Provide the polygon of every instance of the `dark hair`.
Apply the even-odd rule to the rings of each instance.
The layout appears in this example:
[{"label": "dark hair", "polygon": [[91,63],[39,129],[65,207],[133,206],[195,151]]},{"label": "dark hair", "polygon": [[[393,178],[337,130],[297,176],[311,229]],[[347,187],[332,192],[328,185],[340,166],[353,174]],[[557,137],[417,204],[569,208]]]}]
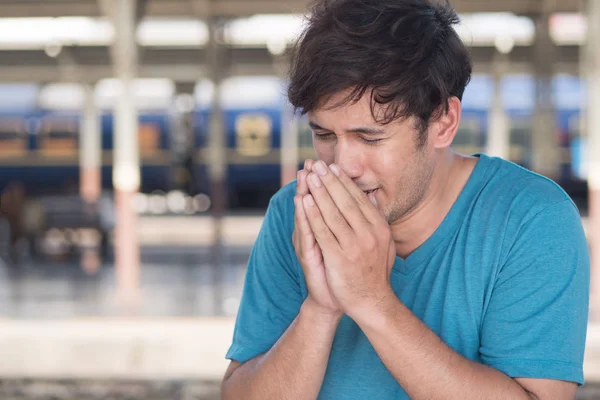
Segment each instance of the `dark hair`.
[{"label": "dark hair", "polygon": [[[438,118],[448,110],[448,99],[453,95],[461,100],[465,87],[470,79],[472,68],[469,53],[452,26],[460,21],[456,12],[447,1],[434,3],[429,0],[320,0],[313,3],[312,12],[308,18],[308,25],[298,40],[292,59],[288,96],[292,105],[304,114],[320,107],[334,95],[343,91],[352,89],[349,95],[341,102],[333,106],[341,106],[350,101],[357,102],[369,89],[371,98],[371,111],[375,120],[386,125],[400,118],[416,116],[421,145],[426,142],[426,131],[430,120]],[[376,104],[386,105],[382,118],[377,118],[374,108]]]}]

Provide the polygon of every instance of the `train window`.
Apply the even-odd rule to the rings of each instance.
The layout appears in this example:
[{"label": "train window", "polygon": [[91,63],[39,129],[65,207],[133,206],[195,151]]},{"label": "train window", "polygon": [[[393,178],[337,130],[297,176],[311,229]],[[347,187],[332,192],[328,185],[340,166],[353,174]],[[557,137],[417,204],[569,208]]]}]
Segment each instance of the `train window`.
[{"label": "train window", "polygon": [[569,135],[573,138],[582,136],[582,116],[578,114],[574,114],[569,117],[568,122],[568,127]]},{"label": "train window", "polygon": [[25,121],[20,118],[0,118],[0,158],[9,157],[21,156],[27,151],[27,137]]},{"label": "train window", "polygon": [[316,159],[316,154],[314,150],[313,144],[312,129],[310,128],[308,119],[305,114],[305,116],[300,117],[299,126],[298,144],[299,158],[301,162],[307,159]]},{"label": "train window", "polygon": [[262,156],[268,154],[271,150],[272,123],[269,117],[263,114],[243,114],[238,116],[235,123],[236,139],[236,149],[239,154],[246,156]]},{"label": "train window", "polygon": [[452,146],[458,153],[471,154],[481,151],[480,141],[481,129],[479,121],[474,118],[463,117],[460,124],[453,141]]},{"label": "train window", "polygon": [[160,132],[159,128],[156,124],[150,123],[140,123],[138,127],[138,136],[140,152],[141,157],[154,155],[160,147]]},{"label": "train window", "polygon": [[509,160],[521,165],[529,165],[532,146],[531,142],[532,140],[532,128],[530,120],[522,119],[516,119],[511,121],[510,136],[510,143]]},{"label": "train window", "polygon": [[300,149],[309,147],[312,148],[313,144],[312,139],[312,130],[309,125],[308,118],[304,117],[300,117],[299,123],[298,142],[298,146]]},{"label": "train window", "polygon": [[53,117],[42,120],[39,142],[41,151],[43,155],[54,157],[69,157],[76,156],[78,152],[78,129],[77,120],[73,118],[57,118]]}]

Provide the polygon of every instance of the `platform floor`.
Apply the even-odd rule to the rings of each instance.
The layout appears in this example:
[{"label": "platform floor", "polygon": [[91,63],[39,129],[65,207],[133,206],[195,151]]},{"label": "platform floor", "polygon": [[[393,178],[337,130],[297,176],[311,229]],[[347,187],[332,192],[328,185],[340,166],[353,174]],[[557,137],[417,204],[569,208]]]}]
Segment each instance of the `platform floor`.
[{"label": "platform floor", "polygon": [[[76,262],[31,262],[18,266],[0,265],[0,398],[13,400],[32,399],[153,399],[210,400],[218,398],[218,384],[228,364],[224,357],[230,343],[245,274],[246,262],[261,222],[261,217],[244,217],[227,221],[223,265],[216,267],[211,264],[211,221],[207,219],[144,219],[140,225],[142,247],[141,302],[137,309],[124,311],[116,300],[114,266],[110,263],[104,264],[96,275],[87,275]],[[579,391],[577,399],[600,399],[600,324],[590,323],[585,364],[587,385]]]},{"label": "platform floor", "polygon": [[[0,381],[0,398],[6,400],[139,400],[220,400],[220,395],[218,382],[188,381],[162,382],[93,382],[85,381],[81,382],[65,381]],[[590,384],[578,390],[575,400],[593,400],[600,399],[600,385]]]}]

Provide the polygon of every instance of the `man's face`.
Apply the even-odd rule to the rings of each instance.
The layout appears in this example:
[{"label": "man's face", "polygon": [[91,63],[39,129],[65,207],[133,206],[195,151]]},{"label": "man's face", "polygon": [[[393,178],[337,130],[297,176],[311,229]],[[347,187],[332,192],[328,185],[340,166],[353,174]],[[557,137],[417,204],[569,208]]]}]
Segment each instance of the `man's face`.
[{"label": "man's face", "polygon": [[341,107],[330,109],[330,105],[338,103],[346,93],[335,96],[321,108],[308,114],[313,133],[313,144],[318,158],[327,164],[336,163],[363,191],[368,192],[373,190],[379,209],[383,211],[389,224],[401,218],[418,206],[424,198],[432,178],[435,164],[434,149],[428,144],[418,146],[418,135],[413,118],[396,121],[387,125],[381,125],[375,122],[371,112],[369,95],[354,104],[350,103]]}]

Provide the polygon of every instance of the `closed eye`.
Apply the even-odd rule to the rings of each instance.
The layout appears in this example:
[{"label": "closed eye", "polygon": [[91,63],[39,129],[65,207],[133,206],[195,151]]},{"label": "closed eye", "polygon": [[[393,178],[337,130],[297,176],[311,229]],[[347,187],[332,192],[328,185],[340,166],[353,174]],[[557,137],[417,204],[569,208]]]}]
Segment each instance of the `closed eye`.
[{"label": "closed eye", "polygon": [[362,137],[360,137],[360,140],[364,143],[368,145],[375,145],[382,141],[384,139],[366,139]]},{"label": "closed eye", "polygon": [[320,134],[315,133],[315,139],[323,141],[331,139],[336,136],[332,133]]},{"label": "closed eye", "polygon": [[[313,131],[316,139],[321,141],[325,141],[333,139],[336,135],[333,133],[320,133],[320,134]],[[381,142],[383,139],[367,139],[361,136],[358,136],[359,140],[360,140],[364,143],[372,146],[377,144]]]}]

